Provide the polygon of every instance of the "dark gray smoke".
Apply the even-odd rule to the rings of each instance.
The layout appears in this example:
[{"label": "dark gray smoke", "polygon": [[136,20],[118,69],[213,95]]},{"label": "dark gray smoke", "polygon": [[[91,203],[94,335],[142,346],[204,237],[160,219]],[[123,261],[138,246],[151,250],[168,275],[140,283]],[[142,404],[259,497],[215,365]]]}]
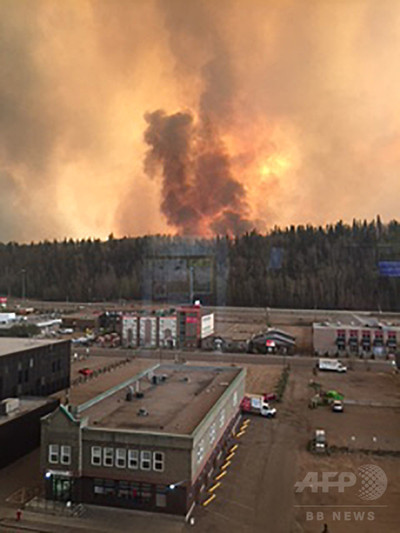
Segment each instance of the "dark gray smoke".
[{"label": "dark gray smoke", "polygon": [[214,131],[210,123],[202,123],[196,124],[190,112],[167,115],[162,109],[145,115],[145,119],[148,125],[144,137],[146,142],[150,147],[145,158],[145,170],[152,178],[160,167],[162,172],[162,210],[169,224],[175,226],[182,235],[204,235],[210,233],[223,233],[238,234],[250,229],[251,225],[245,217],[246,208],[244,187],[232,176],[229,156],[222,141]]}]

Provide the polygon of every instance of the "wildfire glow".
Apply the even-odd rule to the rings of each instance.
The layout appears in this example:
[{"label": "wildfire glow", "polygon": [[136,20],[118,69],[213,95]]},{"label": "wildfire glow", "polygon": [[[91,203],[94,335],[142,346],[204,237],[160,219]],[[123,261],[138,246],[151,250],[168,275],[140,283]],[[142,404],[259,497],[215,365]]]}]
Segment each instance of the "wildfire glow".
[{"label": "wildfire glow", "polygon": [[288,170],[291,166],[290,160],[286,157],[282,155],[276,154],[278,155],[273,155],[268,158],[260,167],[260,173],[263,178],[273,175],[278,176],[282,174]]}]

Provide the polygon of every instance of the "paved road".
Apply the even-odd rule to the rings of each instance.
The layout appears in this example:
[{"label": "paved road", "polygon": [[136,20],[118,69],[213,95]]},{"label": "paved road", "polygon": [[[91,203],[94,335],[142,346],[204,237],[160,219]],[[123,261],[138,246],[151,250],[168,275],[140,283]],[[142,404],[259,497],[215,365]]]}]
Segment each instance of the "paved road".
[{"label": "paved road", "polygon": [[[291,356],[251,354],[219,352],[191,351],[183,351],[147,350],[115,349],[91,347],[88,354],[112,357],[126,357],[133,356],[161,361],[168,361],[173,360],[177,357],[190,361],[219,362],[235,363],[268,364],[276,365],[289,363],[292,367],[307,367],[311,368],[316,365],[317,358],[308,356],[296,355]],[[369,370],[382,372],[390,370],[392,367],[388,361],[366,360],[354,360],[352,364],[355,370],[361,370],[369,368]],[[73,352],[77,352],[82,354],[87,353],[87,348],[73,348]]]}]

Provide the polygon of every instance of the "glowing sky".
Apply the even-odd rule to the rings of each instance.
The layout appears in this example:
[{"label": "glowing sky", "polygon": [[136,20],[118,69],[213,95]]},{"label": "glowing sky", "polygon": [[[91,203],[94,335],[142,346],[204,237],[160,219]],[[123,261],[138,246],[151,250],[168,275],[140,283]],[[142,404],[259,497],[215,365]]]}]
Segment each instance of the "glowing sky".
[{"label": "glowing sky", "polygon": [[[400,5],[399,0],[217,0],[110,0],[1,0],[0,5],[0,241],[24,241],[70,237],[105,237],[112,232],[117,236],[185,232],[165,206],[166,177],[161,175],[170,154],[163,154],[151,174],[144,169],[151,147],[144,139],[149,114],[161,109],[168,116],[186,112],[197,127],[196,147],[188,156],[194,169],[193,154],[205,140],[205,124],[210,124],[229,167],[229,178],[243,195],[234,212],[261,231],[275,225],[322,223],[381,216],[385,221],[399,216],[400,183]],[[188,177],[191,191],[182,195],[200,208],[197,226],[204,235],[212,232],[205,203],[221,182],[208,173],[206,186],[194,187],[199,174],[193,171]],[[220,190],[214,192],[222,204],[215,207],[213,222],[229,208]]]}]

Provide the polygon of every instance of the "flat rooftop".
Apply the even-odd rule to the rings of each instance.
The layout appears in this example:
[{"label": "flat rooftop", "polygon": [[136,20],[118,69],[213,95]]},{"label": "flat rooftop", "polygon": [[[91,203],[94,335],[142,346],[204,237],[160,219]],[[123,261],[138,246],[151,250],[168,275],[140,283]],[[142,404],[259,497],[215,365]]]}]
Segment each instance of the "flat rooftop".
[{"label": "flat rooftop", "polygon": [[[242,368],[201,366],[171,365],[158,365],[154,371],[140,379],[140,390],[143,394],[143,398],[133,397],[132,401],[127,401],[126,397],[128,390],[126,386],[82,411],[80,416],[89,417],[89,426],[94,426],[112,429],[119,429],[167,433],[172,434],[191,434],[204,417],[242,370]],[[165,381],[160,382],[156,385],[152,383],[151,375],[165,376]],[[147,416],[138,415],[140,409],[147,411]]]},{"label": "flat rooftop", "polygon": [[41,347],[52,345],[59,343],[66,342],[66,340],[47,340],[26,338],[22,338],[0,337],[0,357],[3,356],[12,354]]},{"label": "flat rooftop", "polygon": [[7,415],[0,415],[0,426],[9,422],[21,416],[37,409],[47,404],[54,402],[54,399],[50,398],[36,397],[26,397],[22,398],[19,398],[19,407]]},{"label": "flat rooftop", "polygon": [[[112,388],[117,386],[142,371],[154,366],[154,361],[146,359],[133,359],[126,365],[121,366],[110,372],[99,374],[98,376],[71,388],[69,397],[72,405],[79,405],[92,399]],[[106,360],[105,367],[108,361],[116,362],[120,358],[106,358],[99,356],[91,356],[88,360],[72,363],[71,368],[73,376],[75,375],[75,365],[89,368],[95,370],[99,366],[96,359]],[[65,398],[65,390],[54,393],[53,397],[61,398]]]}]

